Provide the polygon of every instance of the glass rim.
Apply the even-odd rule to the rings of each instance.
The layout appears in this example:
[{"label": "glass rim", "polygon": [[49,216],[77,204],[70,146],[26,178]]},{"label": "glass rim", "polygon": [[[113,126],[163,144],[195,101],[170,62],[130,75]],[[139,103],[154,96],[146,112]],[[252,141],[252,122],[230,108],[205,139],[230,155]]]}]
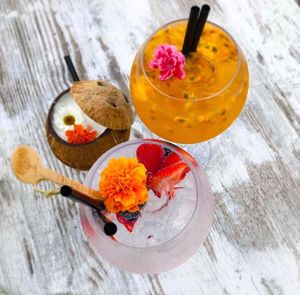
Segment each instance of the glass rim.
[{"label": "glass rim", "polygon": [[[184,160],[187,164],[193,176],[196,188],[196,198],[194,207],[191,215],[188,221],[183,228],[170,239],[161,243],[157,245],[143,247],[135,246],[130,246],[120,242],[116,240],[110,240],[115,243],[121,246],[130,249],[157,249],[177,240],[185,231],[191,223],[195,215],[196,210],[198,206],[202,206],[199,202],[200,200],[199,193],[203,193],[201,187],[202,187],[201,182],[197,180],[197,173],[196,168],[190,161],[187,157],[182,154],[177,152]],[[106,152],[101,160],[101,162],[106,160],[115,152],[122,148],[133,144],[144,143],[153,143],[162,146],[167,145],[171,150],[176,152],[175,145],[169,142],[150,138],[144,139],[137,139],[128,141],[120,144]],[[98,228],[93,217],[92,209],[87,207],[83,209],[86,209],[87,217],[90,223],[96,230],[96,235],[102,235]],[[95,175],[98,166],[93,166],[89,171],[85,182],[87,184],[91,182],[91,175]],[[103,236],[109,238],[103,232]],[[100,158],[94,163],[96,164]],[[93,169],[93,173],[89,174]],[[197,160],[198,165],[200,165],[198,162]],[[182,149],[181,147],[178,148]]]},{"label": "glass rim", "polygon": [[[140,49],[141,53],[141,54],[138,53],[140,59],[142,60],[141,65],[142,71],[147,81],[154,90],[166,97],[177,100],[181,100],[182,102],[182,98],[177,97],[167,94],[162,91],[151,82],[147,74],[146,73],[144,66],[144,54],[146,46],[151,38],[160,30],[165,27],[172,24],[185,21],[187,22],[189,20],[185,18],[181,18],[183,19],[178,19],[167,23],[161,26],[152,33],[143,43]],[[216,97],[226,90],[233,82],[235,79],[240,69],[241,65],[241,59],[242,53],[240,48],[235,40],[225,29],[213,22],[209,21],[206,21],[209,23],[217,27],[227,34],[229,36],[236,47],[238,54],[238,63],[236,67],[235,71],[231,79],[227,82],[225,86],[216,92],[208,96],[195,98],[193,101],[197,101],[208,100]]]}]

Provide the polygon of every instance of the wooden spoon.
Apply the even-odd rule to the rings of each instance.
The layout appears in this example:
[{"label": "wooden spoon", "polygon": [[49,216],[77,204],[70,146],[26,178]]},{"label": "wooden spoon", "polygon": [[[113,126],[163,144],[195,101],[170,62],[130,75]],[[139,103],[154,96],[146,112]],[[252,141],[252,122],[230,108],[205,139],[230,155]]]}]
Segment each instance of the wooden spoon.
[{"label": "wooden spoon", "polygon": [[104,201],[99,191],[94,190],[74,180],[68,178],[46,167],[42,166],[39,155],[31,146],[22,145],[15,150],[12,156],[12,167],[15,174],[17,178],[21,181],[25,183],[31,184],[35,184],[42,180],[49,180],[57,184],[62,185],[67,185],[79,192],[89,197],[98,201]]}]

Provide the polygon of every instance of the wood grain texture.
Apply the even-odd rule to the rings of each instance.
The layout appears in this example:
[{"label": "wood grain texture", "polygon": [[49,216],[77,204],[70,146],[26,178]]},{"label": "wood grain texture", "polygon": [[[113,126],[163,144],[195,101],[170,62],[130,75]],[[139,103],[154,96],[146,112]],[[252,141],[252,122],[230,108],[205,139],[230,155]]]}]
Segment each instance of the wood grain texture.
[{"label": "wood grain texture", "polygon": [[[300,95],[300,9],[295,0],[238,1],[208,0],[212,8],[210,19],[224,26],[236,39],[247,57],[250,73],[250,89],[246,108],[230,129],[210,142],[212,160],[206,169],[217,201],[212,230],[203,247],[185,264],[170,272],[157,275],[136,275],[119,271],[97,256],[87,242],[80,228],[77,205],[61,198],[46,199],[33,192],[32,188],[17,182],[10,168],[10,152],[20,144],[31,144],[41,153],[44,164],[82,182],[86,174],[64,166],[52,154],[45,137],[44,126],[48,109],[55,96],[70,85],[71,80],[63,61],[64,53],[70,53],[81,78],[109,80],[128,94],[128,81],[131,64],[138,47],[155,28],[171,20],[188,16],[189,6],[197,2],[186,0],[170,1],[148,0],[0,0],[0,238],[0,283],[18,294],[224,294],[299,294],[300,286]],[[136,119],[131,137],[148,137],[152,134]],[[200,146],[188,148],[196,155]]]}]

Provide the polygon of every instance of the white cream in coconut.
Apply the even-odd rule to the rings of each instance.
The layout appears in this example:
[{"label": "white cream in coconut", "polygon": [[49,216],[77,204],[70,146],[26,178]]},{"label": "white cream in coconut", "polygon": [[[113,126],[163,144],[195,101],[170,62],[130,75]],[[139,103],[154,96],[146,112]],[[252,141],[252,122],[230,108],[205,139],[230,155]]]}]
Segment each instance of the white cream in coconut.
[{"label": "white cream in coconut", "polygon": [[59,137],[66,141],[68,140],[65,134],[66,130],[72,130],[75,124],[81,124],[85,128],[90,127],[97,132],[97,137],[104,132],[107,128],[96,122],[86,115],[80,108],[76,103],[69,92],[67,92],[58,100],[54,107],[52,117],[52,123],[54,130]]}]

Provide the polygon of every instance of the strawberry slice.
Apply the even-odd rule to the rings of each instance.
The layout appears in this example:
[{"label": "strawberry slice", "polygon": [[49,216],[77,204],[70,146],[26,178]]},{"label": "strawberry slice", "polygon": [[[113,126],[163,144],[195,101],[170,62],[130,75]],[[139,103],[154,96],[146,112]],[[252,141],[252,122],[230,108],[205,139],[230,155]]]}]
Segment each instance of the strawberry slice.
[{"label": "strawberry slice", "polygon": [[161,197],[162,193],[164,192],[168,195],[169,199],[173,198],[175,193],[175,185],[179,182],[184,179],[185,175],[189,172],[189,168],[188,167],[185,163],[181,162],[178,162],[163,168],[159,170],[156,174],[149,178],[149,183],[148,181],[149,186],[155,194],[159,197]]},{"label": "strawberry slice", "polygon": [[155,174],[160,168],[164,158],[164,149],[160,145],[152,144],[141,144],[137,149],[136,153],[138,159],[140,163],[144,164],[145,168],[147,169],[147,173]]},{"label": "strawberry slice", "polygon": [[163,167],[171,166],[172,165],[180,162],[184,163],[180,156],[177,154],[173,152],[171,152],[165,159],[163,163]]},{"label": "strawberry slice", "polygon": [[[163,168],[164,167],[180,162],[184,162],[184,161],[177,153],[173,152],[171,152],[165,159],[163,164]],[[179,149],[178,147],[177,151],[181,156],[187,158],[190,162],[192,164],[195,166],[199,165],[198,164],[196,160],[188,153],[182,149]]]}]

